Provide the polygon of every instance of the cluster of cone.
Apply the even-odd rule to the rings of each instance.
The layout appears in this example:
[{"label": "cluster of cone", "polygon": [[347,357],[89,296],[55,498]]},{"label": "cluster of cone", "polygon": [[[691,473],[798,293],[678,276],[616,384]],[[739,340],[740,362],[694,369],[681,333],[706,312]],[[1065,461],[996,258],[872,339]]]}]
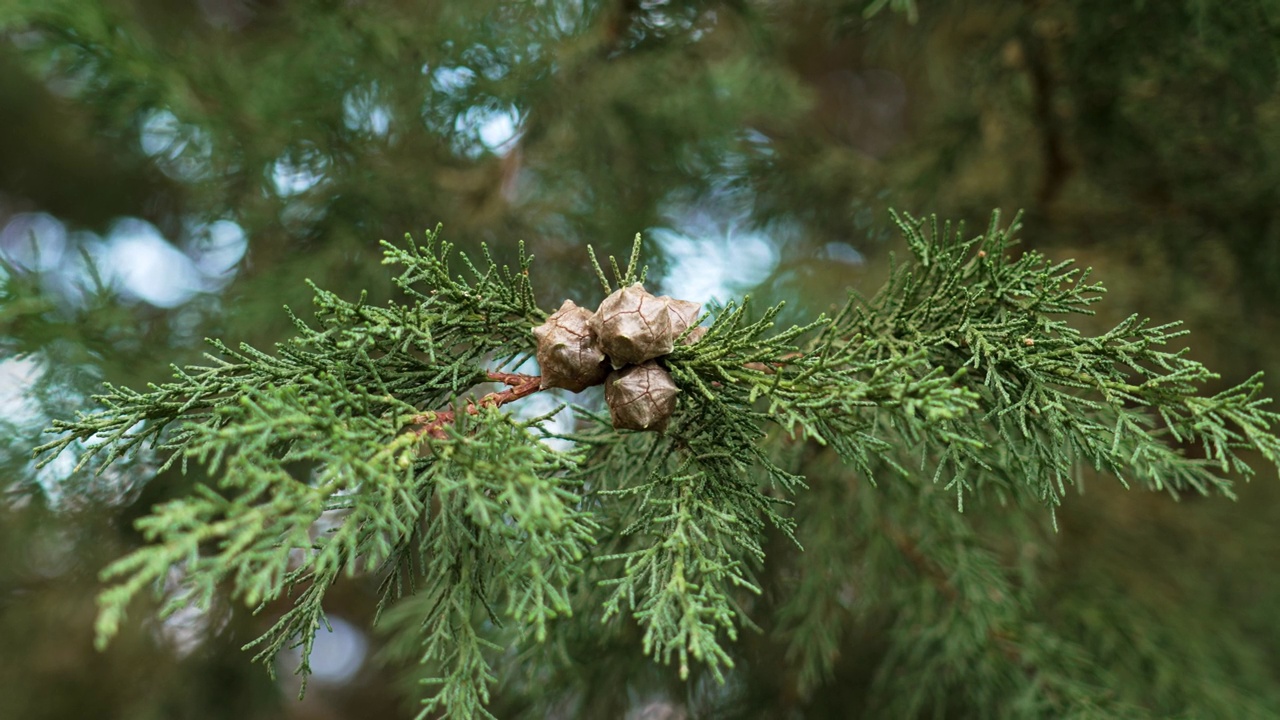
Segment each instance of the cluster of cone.
[{"label": "cluster of cone", "polygon": [[[537,359],[541,367],[543,388],[564,388],[576,392],[603,382],[614,428],[661,431],[665,428],[675,407],[678,390],[669,373],[655,360],[672,352],[676,340],[697,321],[700,304],[648,293],[638,282],[610,294],[594,313],[568,300],[540,326],[533,329],[537,342]],[[685,343],[697,342],[707,329],[696,327],[683,337]]]}]

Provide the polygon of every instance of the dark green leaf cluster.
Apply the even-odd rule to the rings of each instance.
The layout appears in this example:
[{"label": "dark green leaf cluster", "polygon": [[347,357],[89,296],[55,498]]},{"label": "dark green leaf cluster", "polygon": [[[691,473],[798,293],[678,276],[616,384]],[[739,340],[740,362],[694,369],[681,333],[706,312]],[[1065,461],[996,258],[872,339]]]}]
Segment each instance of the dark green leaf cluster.
[{"label": "dark green leaf cluster", "polygon": [[[453,276],[448,265],[453,248],[430,232],[421,246],[408,237],[405,250],[387,245],[386,262],[405,265],[396,282],[413,302],[379,307],[348,301],[315,287],[316,328],[295,317],[298,336],[278,346],[275,356],[243,344],[235,351],[217,339],[209,341],[219,355],[209,357],[213,365],[175,368],[175,381],[150,387],[147,393],[108,384],[106,392],[94,397],[105,409],[52,425],[61,438],[37,449],[37,453],[59,453],[75,440],[86,440],[81,466],[99,457],[104,467],[151,440],[173,462],[191,448],[199,428],[217,428],[238,422],[245,410],[227,409],[233,401],[243,404],[251,393],[276,394],[286,388],[331,388],[338,411],[349,415],[354,408],[346,405],[357,394],[375,416],[415,412],[414,405],[439,407],[486,379],[483,367],[490,359],[509,360],[527,351],[527,326],[545,317],[534,302],[527,274],[529,258],[522,253],[517,271],[498,266],[486,256],[481,267],[462,257],[466,275]],[[182,426],[169,433],[164,432],[179,420]],[[402,398],[417,398],[406,405]]]},{"label": "dark green leaf cluster", "polygon": [[[963,227],[909,218],[897,220],[916,261],[896,269],[887,284],[871,301],[852,301],[826,329],[824,342],[860,344],[863,357],[884,362],[919,356],[925,366],[955,377],[979,397],[980,414],[950,420],[952,430],[966,441],[947,444],[937,472],[949,466],[954,474],[950,484],[962,503],[964,492],[992,484],[1001,497],[1029,492],[1051,507],[1057,505],[1081,466],[1087,466],[1164,491],[1230,492],[1229,472],[1252,472],[1237,450],[1252,449],[1274,464],[1280,445],[1270,428],[1279,416],[1264,408],[1260,375],[1210,397],[1200,395],[1203,384],[1218,377],[1181,350],[1166,350],[1167,343],[1183,335],[1174,323],[1155,327],[1133,315],[1099,336],[1087,336],[1068,322],[1070,315],[1090,315],[1104,288],[1086,282],[1089,273],[1029,250],[1014,258],[1009,252],[1018,224],[1002,230],[996,215],[984,234],[965,239]],[[1192,457],[1186,449],[1200,446],[1203,457]]]},{"label": "dark green leaf cluster", "polygon": [[506,617],[514,624],[513,638],[545,641],[551,619],[572,614],[568,588],[578,576],[598,525],[581,506],[578,483],[566,477],[579,458],[556,452],[533,439],[541,418],[518,422],[502,411],[485,407],[474,417],[464,414],[446,430],[446,438],[428,443],[433,460],[417,473],[428,497],[439,506],[428,514],[419,509],[416,527],[404,535],[389,564],[390,570],[383,584],[385,599],[416,591],[413,601],[392,610],[389,620],[411,647],[399,652],[417,656],[426,667],[439,669],[421,682],[436,689],[425,701],[423,717],[440,708],[457,717],[489,716],[483,707],[495,678],[486,653],[500,649],[477,629],[486,620],[501,628]]},{"label": "dark green leaf cluster", "polygon": [[[379,572],[395,651],[422,660],[429,691],[424,710],[461,718],[485,714],[500,644],[553,640],[564,616],[601,611],[606,622],[626,614],[643,630],[643,651],[687,677],[695,661],[720,680],[733,661],[731,645],[758,595],[768,533],[797,536],[790,506],[807,487],[785,449],[824,445],[870,480],[889,471],[900,480],[954,494],[962,509],[966,494],[1055,507],[1082,464],[1139,480],[1155,489],[1229,490],[1227,473],[1249,471],[1239,452],[1253,449],[1274,462],[1280,447],[1256,380],[1207,398],[1198,389],[1214,376],[1183,353],[1163,349],[1178,333],[1131,318],[1096,338],[1072,328],[1064,316],[1087,313],[1102,289],[1066,263],[1051,264],[1035,252],[1009,255],[1015,228],[1000,229],[997,218],[976,238],[934,220],[898,219],[912,255],[870,301],[855,295],[831,317],[776,332],[777,306],[753,317],[749,302],[725,304],[700,342],[680,345],[662,361],[683,393],[665,434],[620,432],[593,406],[577,407],[575,429],[553,436],[542,417],[522,419],[502,406],[539,390],[536,377],[497,371],[528,359],[543,312],[534,303],[525,255],[514,270],[460,256],[461,276],[450,269],[451,247],[430,233],[425,243],[385,248],[407,302],[375,307],[316,289],[316,326],[295,319],[299,334],[270,353],[216,343],[210,366],[178,368],[175,381],[139,392],[113,386],[97,398],[104,408],[54,425],[60,438],[36,450],[49,457],[83,442],[82,462],[106,466],[149,442],[165,461],[203,464],[217,484],[157,507],[138,524],[149,544],[109,567],[98,627],[100,643],[116,632],[132,599],[149,586],[168,594],[161,615],[189,606],[208,607],[223,589],[279,619],[254,645],[268,664],[286,647],[300,646],[304,675],[327,589],[345,575]],[[960,542],[953,570],[933,570],[947,599],[998,591],[997,616],[967,614],[935,628],[980,644],[1015,625],[1017,589]],[[946,660],[969,651],[951,641],[940,652],[916,633],[910,652]],[[642,278],[638,240],[625,271],[611,263],[619,286]],[[895,552],[914,557],[899,529],[881,528]],[[823,673],[822,642],[811,642],[807,674]],[[477,399],[472,391],[493,380],[512,386]],[[823,636],[802,619],[796,637]],[[1205,457],[1190,457],[1178,443],[1202,446]],[[994,663],[992,688],[1012,666]],[[900,622],[926,622],[906,607]],[[810,602],[824,589],[804,584]]]},{"label": "dark green leaf cluster", "polygon": [[[543,317],[532,301],[525,256],[516,271],[463,258],[464,275],[449,272],[450,247],[429,234],[425,244],[388,249],[387,260],[405,266],[397,281],[412,303],[382,307],[353,303],[316,288],[317,328],[297,320],[299,335],[269,354],[244,345],[236,351],[217,341],[210,365],[175,369],[176,380],[142,392],[111,386],[96,399],[105,409],[54,424],[60,439],[37,449],[46,462],[74,443],[84,443],[80,466],[98,460],[99,471],[148,442],[169,463],[199,461],[219,480],[217,490],[198,486],[193,496],[160,505],[138,525],[150,544],[107,568],[103,577],[119,582],[103,593],[97,633],[102,644],[115,633],[132,598],[148,586],[163,587],[175,568],[181,576],[160,614],[166,616],[189,604],[206,608],[225,585],[252,607],[265,608],[289,595],[294,604],[256,644],[268,664],[289,644],[301,645],[304,675],[315,632],[324,624],[323,595],[340,575],[391,567],[384,590],[388,599],[419,582],[492,610],[505,597],[505,614],[541,637],[548,619],[569,611],[564,592],[591,540],[592,520],[576,508],[579,498],[561,472],[573,458],[539,443],[529,423],[493,411],[456,413],[458,419],[430,435],[421,430],[437,416],[423,409],[445,409],[488,378],[486,368],[525,354],[529,327]],[[480,650],[438,647],[457,617],[451,609],[424,639],[425,655],[461,672]],[[451,685],[442,696],[463,716],[477,705]]]}]

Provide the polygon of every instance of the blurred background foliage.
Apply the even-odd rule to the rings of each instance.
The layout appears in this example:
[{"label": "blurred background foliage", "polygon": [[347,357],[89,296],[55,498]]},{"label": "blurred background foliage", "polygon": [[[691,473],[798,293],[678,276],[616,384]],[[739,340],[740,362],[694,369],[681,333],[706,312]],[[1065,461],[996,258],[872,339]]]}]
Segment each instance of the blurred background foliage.
[{"label": "blurred background foliage", "polygon": [[[268,623],[231,604],[157,626],[143,611],[104,655],[90,648],[97,569],[138,542],[130,521],[201,477],[155,473],[145,457],[93,480],[61,463],[36,472],[28,457],[50,417],[71,415],[103,380],[139,387],[200,356],[206,335],[266,345],[291,330],[281,306],[308,307],[307,277],[350,298],[366,288],[375,302],[392,293],[376,243],[443,222],[446,237],[468,248],[487,241],[505,258],[523,238],[534,252],[543,307],[594,293],[583,246],[621,254],[641,230],[663,290],[700,300],[744,293],[788,302],[797,321],[855,289],[872,292],[894,247],[887,207],[983,222],[992,208],[1026,209],[1025,244],[1093,266],[1111,289],[1098,326],[1135,312],[1190,323],[1194,353],[1234,384],[1261,368],[1280,378],[1280,346],[1274,342],[1280,282],[1280,1],[1126,0],[908,2],[876,0],[385,0],[1,0],[0,7],[0,507],[0,718],[411,718],[416,691],[370,627],[374,580],[345,582],[332,593],[334,628],[317,647],[317,677],[301,703],[290,665],[273,681],[238,650]],[[1129,493],[1098,477],[1063,509],[1059,533],[995,508],[956,514],[946,493],[870,487],[815,452],[810,492],[800,499],[802,555],[777,542],[751,615],[762,629],[740,640],[739,670],[725,689],[702,677],[684,685],[642,656],[632,628],[585,633],[567,657],[537,650],[500,689],[493,708],[500,717],[909,717],[917,710],[867,700],[897,696],[884,636],[911,618],[888,604],[860,607],[857,568],[886,551],[878,534],[921,543],[950,534],[937,523],[961,522],[1024,594],[1023,610],[1088,653],[1073,675],[1156,717],[1280,717],[1280,514],[1275,477],[1239,486],[1242,502]],[[942,708],[962,718],[978,705],[957,677]],[[898,571],[878,582],[913,587],[925,582],[911,557],[897,557]]]}]

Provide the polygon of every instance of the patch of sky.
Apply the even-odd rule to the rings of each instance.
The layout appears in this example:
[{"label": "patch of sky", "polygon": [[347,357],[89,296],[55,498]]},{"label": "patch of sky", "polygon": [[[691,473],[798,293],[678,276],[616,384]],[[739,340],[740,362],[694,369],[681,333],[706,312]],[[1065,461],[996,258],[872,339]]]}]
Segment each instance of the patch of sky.
[{"label": "patch of sky", "polygon": [[107,265],[107,245],[99,235],[87,231],[77,231],[69,235],[77,252],[68,254],[63,264],[54,271],[44,274],[41,279],[42,287],[69,307],[74,308],[84,307],[100,294],[112,292],[114,288],[114,280],[109,271],[105,276],[103,270]]},{"label": "patch of sky", "polygon": [[641,0],[640,4],[643,20],[646,24],[656,28],[669,28],[675,25],[675,20],[668,11],[672,6],[671,0]]},{"label": "patch of sky", "polygon": [[497,81],[508,75],[508,67],[491,48],[481,45],[473,45],[464,51],[461,58],[469,67],[476,68],[488,81]]},{"label": "patch of sky", "polygon": [[517,141],[521,133],[520,126],[522,119],[519,113],[512,107],[496,107],[474,106],[457,115],[454,126],[455,133],[454,147],[458,153],[468,157],[476,158],[486,153],[503,154]]},{"label": "patch of sky", "polygon": [[20,213],[11,217],[6,225],[0,229],[0,257],[18,269],[31,272],[48,272],[57,268],[62,262],[67,246],[67,231],[63,223],[47,213]]},{"label": "patch of sky", "polygon": [[771,157],[775,154],[771,138],[762,132],[753,128],[747,128],[742,134],[743,141],[751,148],[753,152],[764,156]]},{"label": "patch of sky", "polygon": [[[53,342],[37,352],[0,361],[0,428],[7,436],[17,439],[16,446],[30,448],[49,439],[40,432],[50,425],[53,417],[67,417],[74,409],[85,407],[90,387],[97,387],[101,380],[100,374],[91,366],[69,362],[62,343]],[[147,452],[133,462],[116,465],[99,474],[83,470],[77,472],[76,466],[84,452],[84,445],[77,442],[38,469],[35,460],[26,457],[25,469],[17,474],[22,479],[9,487],[14,501],[37,494],[45,505],[56,510],[82,509],[95,504],[121,505],[134,498],[142,483],[154,470]],[[0,447],[0,458],[4,458],[6,450]],[[22,461],[10,456],[5,462]]]},{"label": "patch of sky", "polygon": [[865,261],[864,255],[850,244],[843,242],[828,242],[821,247],[816,254],[817,258],[828,261],[848,265],[862,265]]},{"label": "patch of sky", "polygon": [[[92,489],[74,486],[71,482],[76,473],[76,465],[79,459],[80,447],[75,447],[68,450],[44,466],[37,468],[34,461],[27,465],[27,470],[21,475],[34,481],[34,486],[40,489],[39,495],[47,506],[56,510],[69,509],[78,505],[85,505],[82,498],[95,495]],[[94,477],[90,482],[96,485],[110,485],[116,480],[122,477],[119,472],[105,472],[100,476]]]},{"label": "patch of sky", "polygon": [[191,605],[187,605],[180,608],[165,618],[159,627],[158,634],[166,643],[177,657],[186,658],[203,645],[209,633],[209,613]]},{"label": "patch of sky", "polygon": [[[534,5],[540,10],[533,15],[546,24],[546,18],[551,18],[551,23],[539,29],[547,33],[552,40],[567,38],[578,34],[589,24],[592,18],[592,14],[583,0],[534,0]],[[552,9],[550,13],[544,12],[548,8]]]},{"label": "patch of sky", "polygon": [[45,417],[37,400],[29,391],[41,378],[44,372],[38,359],[32,356],[19,356],[0,361],[0,413],[4,418],[4,422],[21,428],[30,428],[44,421]]},{"label": "patch of sky", "polygon": [[778,265],[780,258],[778,243],[769,233],[753,226],[740,200],[734,193],[724,192],[712,196],[705,201],[695,204],[677,203],[667,209],[668,225],[647,232],[660,247],[667,262],[665,274],[661,278],[662,291],[675,297],[705,304],[712,300],[722,303],[743,293],[766,279]]},{"label": "patch of sky", "polygon": [[170,110],[153,110],[144,117],[140,129],[139,142],[143,152],[153,159],[166,175],[184,182],[194,182],[209,178],[211,173],[212,143],[207,134],[195,125],[183,123]]},{"label": "patch of sky", "polygon": [[96,255],[102,244],[95,234],[84,232],[70,232],[59,219],[44,213],[20,213],[11,217],[0,230],[0,259],[18,272],[38,274],[41,288],[47,293],[50,299],[71,307],[81,306],[93,285],[84,254]]},{"label": "patch of sky", "polygon": [[447,94],[454,93],[464,89],[474,82],[476,76],[475,72],[466,67],[458,66],[441,66],[431,72],[431,83],[434,90]]},{"label": "patch of sky", "polygon": [[114,222],[104,238],[85,231],[69,232],[62,222],[45,213],[17,214],[0,231],[0,257],[19,271],[39,273],[42,287],[54,298],[72,306],[80,306],[98,290],[118,292],[163,308],[177,307],[197,294],[218,291],[231,280],[248,247],[244,229],[230,219],[188,223],[182,250],[167,241],[155,226],[139,218],[125,217]]},{"label": "patch of sky", "polygon": [[[562,437],[550,437],[557,435],[567,435],[573,433],[576,425],[572,410],[561,397],[557,397],[551,393],[543,392],[524,398],[518,403],[513,404],[513,416],[521,420],[528,420],[546,416],[538,426],[551,436],[541,438],[542,443],[556,451],[569,452],[575,447],[575,443]],[[539,372],[535,369],[529,372]],[[589,389],[583,393],[592,391]]]},{"label": "patch of sky", "polygon": [[[47,297],[72,312],[105,293],[144,301],[161,308],[176,308],[200,294],[216,292],[231,280],[248,246],[244,229],[230,219],[188,223],[183,250],[168,242],[154,225],[137,218],[122,218],[113,223],[104,238],[86,231],[70,231],[60,220],[43,213],[15,214],[0,230],[0,256],[15,272],[36,274]],[[52,415],[70,414],[62,406],[83,407],[83,394],[59,378],[73,367],[61,358],[55,342],[32,354],[0,360],[0,426],[13,437],[33,434],[49,424]],[[126,467],[115,467],[85,482],[71,483],[75,465],[84,450],[78,443],[38,471],[32,462],[27,475],[52,507],[68,507],[83,503],[88,498],[114,503],[125,501],[148,472],[146,459]],[[75,366],[75,373],[94,372],[90,366]],[[55,397],[46,391],[55,384],[58,389]]]},{"label": "patch of sky", "polygon": [[311,190],[324,180],[330,165],[330,159],[313,148],[307,147],[300,150],[292,151],[277,159],[271,168],[271,180],[277,195],[283,198],[292,197]]},{"label": "patch of sky", "polygon": [[208,291],[222,288],[234,277],[238,266],[247,251],[248,243],[247,235],[240,225],[228,219],[222,219],[207,223],[190,223],[187,228],[184,249],[194,266],[203,276],[203,290]]},{"label": "patch of sky", "polygon": [[368,86],[351,90],[345,95],[343,100],[344,122],[347,128],[353,131],[385,138],[389,132],[392,117],[390,109],[386,104],[379,101],[380,94],[377,83]]},{"label": "patch of sky", "polygon": [[[334,614],[326,617],[329,628],[321,627],[317,629],[310,657],[311,681],[330,684],[343,684],[353,679],[364,663],[368,652],[368,641],[364,633],[351,623]],[[292,673],[301,662],[301,649],[296,646],[280,654],[281,669],[287,671],[278,674],[288,683],[296,683],[300,680]]]},{"label": "patch of sky", "polygon": [[521,133],[520,128],[521,117],[513,110],[492,112],[480,122],[477,132],[480,141],[491,151],[500,152],[516,141]]},{"label": "patch of sky", "polygon": [[190,258],[167,241],[152,224],[137,218],[123,218],[114,223],[107,235],[106,266],[124,294],[143,300],[158,307],[172,308],[185,302],[202,290],[203,277]]},{"label": "patch of sky", "polygon": [[177,657],[185,658],[201,647],[210,636],[224,628],[229,621],[229,614],[222,613],[220,622],[215,626],[210,612],[193,604],[194,599],[192,590],[181,590],[185,572],[179,565],[171,568],[165,579],[164,589],[169,601],[180,605],[176,611],[166,617],[159,626],[154,626],[152,631],[167,643]]},{"label": "patch of sky", "polygon": [[713,10],[708,10],[699,17],[700,22],[691,29],[689,37],[691,41],[697,42],[703,39],[718,22],[718,14]]}]

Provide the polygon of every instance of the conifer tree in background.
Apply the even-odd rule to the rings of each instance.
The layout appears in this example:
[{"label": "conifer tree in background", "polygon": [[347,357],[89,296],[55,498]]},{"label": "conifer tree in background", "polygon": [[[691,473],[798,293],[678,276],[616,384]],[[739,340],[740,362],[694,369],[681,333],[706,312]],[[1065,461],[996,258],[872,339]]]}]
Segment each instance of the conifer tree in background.
[{"label": "conifer tree in background", "polygon": [[[0,371],[22,382],[9,414],[0,593],[0,716],[383,716],[612,717],[666,712],[669,717],[1268,717],[1280,714],[1279,626],[1268,610],[1280,593],[1268,570],[1275,479],[1234,485],[1258,461],[1275,464],[1278,439],[1256,372],[1275,358],[1266,341],[1280,158],[1274,128],[1276,4],[971,3],[944,9],[907,2],[415,3],[391,6],[218,2],[179,7],[61,0],[0,8],[0,121],[1,173]],[[197,259],[234,227],[249,239],[234,281],[171,307],[138,301],[109,251],[138,217]],[[634,289],[634,282],[682,299],[672,238],[695,236],[743,266],[752,245],[733,233],[768,235],[784,257],[752,299],[693,307]],[[354,620],[380,648],[355,681],[311,684],[303,705],[283,696],[335,618]],[[1004,205],[1028,206],[1026,248],[1014,244],[1018,220],[973,232],[929,216],[889,215],[888,204],[976,219]],[[444,230],[378,247],[371,241],[439,220]],[[1066,261],[1073,254],[1100,266],[1114,297]],[[1177,314],[1191,321],[1191,345],[1225,381],[1180,348]],[[620,340],[619,309],[656,335]],[[588,242],[631,262],[593,267]],[[573,403],[571,423],[541,404],[547,395]],[[625,252],[637,229],[659,239]],[[245,670],[254,654],[279,676]]]}]

